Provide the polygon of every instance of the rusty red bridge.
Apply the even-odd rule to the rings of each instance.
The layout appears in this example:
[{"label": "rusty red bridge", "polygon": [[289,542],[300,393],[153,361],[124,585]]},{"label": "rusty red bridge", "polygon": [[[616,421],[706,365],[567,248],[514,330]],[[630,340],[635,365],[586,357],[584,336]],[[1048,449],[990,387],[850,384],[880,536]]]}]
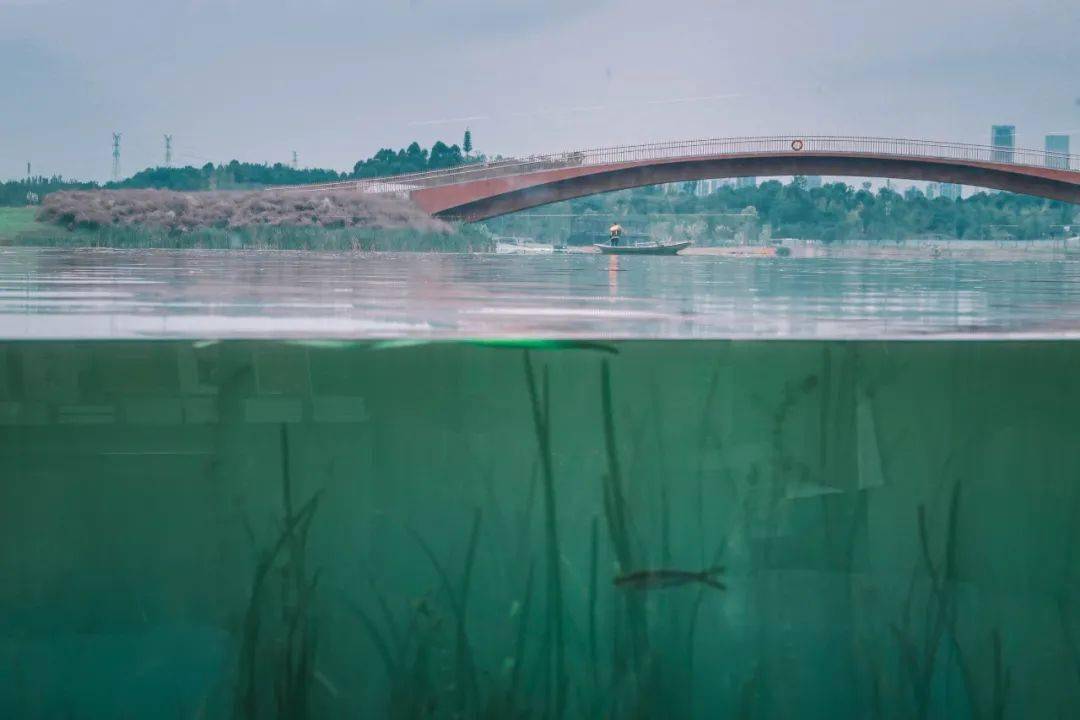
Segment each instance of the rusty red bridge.
[{"label": "rusty red bridge", "polygon": [[610,191],[664,183],[747,176],[823,175],[873,177],[946,182],[1015,192],[1080,204],[1080,156],[1031,150],[883,137],[791,136],[722,138],[591,149],[465,165],[446,170],[289,188],[299,192],[338,188],[406,196],[431,215],[467,221],[477,221],[550,203]]}]

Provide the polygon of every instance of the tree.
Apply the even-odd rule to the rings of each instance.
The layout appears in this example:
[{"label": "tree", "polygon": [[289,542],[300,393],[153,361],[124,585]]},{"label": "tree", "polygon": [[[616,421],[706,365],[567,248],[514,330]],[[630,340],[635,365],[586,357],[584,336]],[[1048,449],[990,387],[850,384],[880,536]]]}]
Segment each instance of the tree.
[{"label": "tree", "polygon": [[414,141],[408,147],[405,152],[405,172],[417,172],[425,170],[428,164],[428,151],[420,147],[418,143]]},{"label": "tree", "polygon": [[442,141],[438,141],[432,146],[429,158],[429,169],[439,169],[455,167],[462,164],[464,160],[462,156],[461,149],[458,145],[447,146]]},{"label": "tree", "polygon": [[467,157],[471,153],[473,149],[472,136],[471,129],[466,128],[463,141],[462,149]]},{"label": "tree", "polygon": [[483,156],[473,157],[466,159],[462,154],[461,148],[457,145],[448,146],[442,141],[436,142],[429,152],[414,141],[406,148],[395,151],[389,148],[381,149],[371,158],[357,162],[352,169],[351,176],[355,178],[366,178],[381,177],[453,167],[469,162],[477,162],[482,160]]}]

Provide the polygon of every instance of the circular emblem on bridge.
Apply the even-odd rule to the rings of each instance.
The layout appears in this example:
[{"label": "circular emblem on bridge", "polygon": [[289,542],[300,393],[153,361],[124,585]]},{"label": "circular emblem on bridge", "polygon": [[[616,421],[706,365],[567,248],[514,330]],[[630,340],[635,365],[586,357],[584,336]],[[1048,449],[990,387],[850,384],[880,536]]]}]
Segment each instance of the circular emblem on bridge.
[{"label": "circular emblem on bridge", "polygon": [[791,146],[792,150],[797,151],[801,151],[805,145],[801,139],[797,139],[791,142]]}]

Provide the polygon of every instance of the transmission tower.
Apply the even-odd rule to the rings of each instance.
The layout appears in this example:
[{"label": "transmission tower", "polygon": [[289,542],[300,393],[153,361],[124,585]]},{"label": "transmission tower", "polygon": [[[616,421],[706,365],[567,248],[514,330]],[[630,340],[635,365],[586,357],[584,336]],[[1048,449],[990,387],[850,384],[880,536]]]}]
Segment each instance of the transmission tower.
[{"label": "transmission tower", "polygon": [[168,134],[164,135],[165,147],[165,167],[171,167],[172,163],[172,135]]},{"label": "transmission tower", "polygon": [[120,151],[121,133],[113,132],[113,150],[112,181],[120,181],[121,166],[120,163]]},{"label": "transmission tower", "polygon": [[292,165],[293,169],[298,169],[298,153],[294,150],[292,153]]}]

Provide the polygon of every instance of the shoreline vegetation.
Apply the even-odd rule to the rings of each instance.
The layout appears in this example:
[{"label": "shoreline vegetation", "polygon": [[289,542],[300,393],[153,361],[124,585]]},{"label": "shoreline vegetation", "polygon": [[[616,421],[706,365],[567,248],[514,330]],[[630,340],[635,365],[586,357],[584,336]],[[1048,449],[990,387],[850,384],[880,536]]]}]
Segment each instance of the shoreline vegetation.
[{"label": "shoreline vegetation", "polygon": [[266,191],[243,192],[213,191],[184,193],[166,190],[101,190],[95,191],[63,191],[46,197],[37,213],[37,221],[62,226],[69,230],[142,227],[159,229],[170,234],[181,234],[207,229],[235,229],[260,226],[328,229],[353,228],[406,229],[424,233],[450,233],[451,225],[425,213],[408,200],[396,196],[364,194],[343,190],[326,190],[306,192]]},{"label": "shoreline vegetation", "polygon": [[491,250],[495,244],[485,227],[442,223],[442,227],[425,227],[325,226],[310,224],[303,226],[262,224],[232,227],[204,227],[180,231],[145,225],[126,225],[68,228],[35,220],[35,208],[0,208],[0,246],[30,247],[143,249],[156,248],[209,249],[264,249],[330,251],[414,251],[481,252]]},{"label": "shoreline vegetation", "polygon": [[319,183],[446,168],[487,160],[483,154],[472,154],[471,133],[467,132],[462,146],[436,142],[429,150],[414,142],[403,150],[382,149],[370,158],[356,162],[351,172],[237,162],[214,166],[149,168],[119,182],[102,184],[41,177],[0,183],[0,245],[60,247],[282,249],[343,250],[481,251],[494,249],[494,240],[484,226],[453,224],[431,217],[402,197],[362,195],[343,190],[323,190],[303,193],[266,190],[269,186]]}]

